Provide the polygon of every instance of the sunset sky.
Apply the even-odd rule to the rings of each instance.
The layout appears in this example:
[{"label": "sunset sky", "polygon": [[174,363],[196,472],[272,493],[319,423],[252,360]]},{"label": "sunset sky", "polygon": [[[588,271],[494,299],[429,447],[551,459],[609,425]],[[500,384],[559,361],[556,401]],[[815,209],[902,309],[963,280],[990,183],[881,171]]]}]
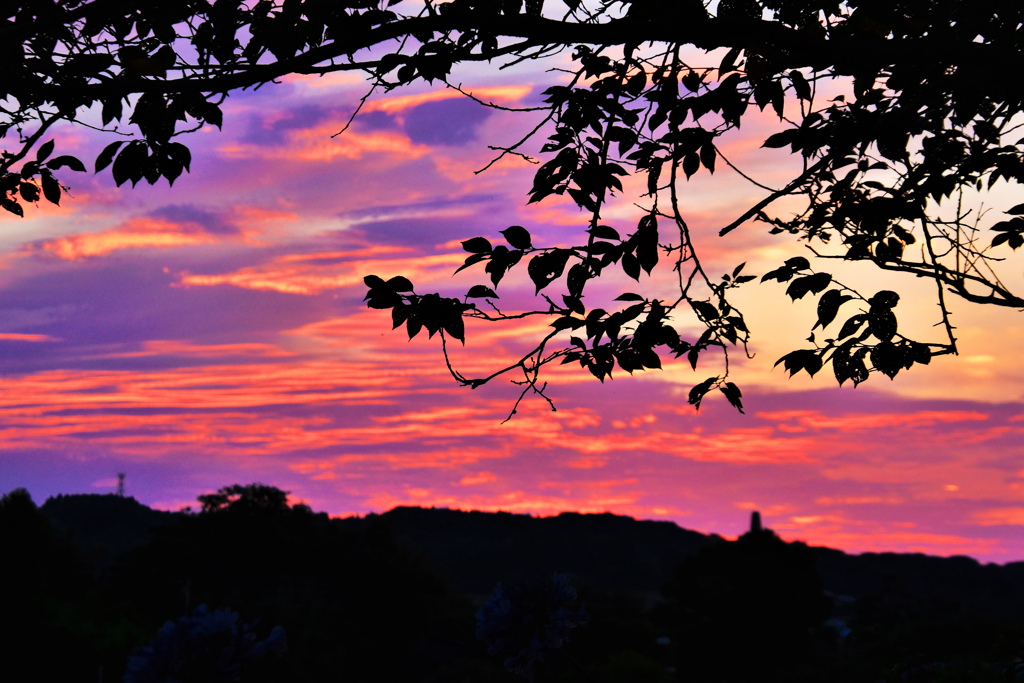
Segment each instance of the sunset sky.
[{"label": "sunset sky", "polygon": [[[752,358],[733,357],[734,380],[743,388],[747,415],[738,414],[721,396],[709,398],[698,413],[685,400],[690,386],[717,372],[714,362],[694,373],[685,363],[631,377],[620,371],[604,385],[578,371],[556,370],[551,377],[556,413],[540,400],[524,401],[515,419],[503,424],[519,389],[501,380],[474,391],[456,386],[443,365],[439,341],[392,332],[388,312],[365,309],[363,275],[408,276],[421,292],[439,290],[452,296],[486,280],[481,268],[451,275],[464,260],[458,241],[523,224],[540,247],[565,243],[586,219],[566,200],[525,205],[534,166],[511,158],[476,176],[493,154],[486,145],[510,144],[535,123],[537,114],[488,110],[452,91],[420,86],[373,96],[348,132],[334,138],[367,89],[357,74],[294,78],[228,99],[223,132],[209,127],[184,140],[193,151],[192,171],[174,184],[117,188],[109,174],[63,174],[72,196],[0,220],[0,492],[26,486],[38,503],[57,493],[112,492],[119,472],[127,472],[127,493],[150,506],[174,510],[223,485],[259,481],[279,487],[318,510],[343,515],[416,505],[541,514],[608,511],[733,536],[743,531],[754,508],[784,537],[853,551],[886,550],[968,555],[997,563],[1024,559],[1024,317],[1017,311],[954,304],[962,355],[886,379],[838,388],[830,376],[788,378],[773,362],[802,343],[815,318],[813,300],[791,303],[778,283],[748,284],[740,298],[753,331]],[[711,236],[764,194],[722,166],[713,178],[703,171],[687,187],[688,215],[715,273],[746,262],[745,271],[760,276],[803,248],[751,223],[720,240]],[[548,321],[494,328],[471,323],[453,359],[464,374],[483,374],[527,347]],[[460,74],[476,96],[510,107],[535,105],[554,78],[546,64]],[[730,160],[764,183],[782,182],[794,168],[783,152],[758,149],[777,124],[767,116],[750,122],[722,148]],[[900,322],[938,340],[933,287],[863,270],[844,274],[867,289],[897,288],[904,293]],[[113,136],[70,126],[56,130],[57,151],[91,162]],[[593,296],[613,297],[624,291],[670,292],[672,274],[666,265],[639,285],[623,277],[600,284]],[[528,305],[532,290],[522,272],[498,288],[508,309]],[[625,201],[606,214],[607,223],[631,233],[639,212]]]}]

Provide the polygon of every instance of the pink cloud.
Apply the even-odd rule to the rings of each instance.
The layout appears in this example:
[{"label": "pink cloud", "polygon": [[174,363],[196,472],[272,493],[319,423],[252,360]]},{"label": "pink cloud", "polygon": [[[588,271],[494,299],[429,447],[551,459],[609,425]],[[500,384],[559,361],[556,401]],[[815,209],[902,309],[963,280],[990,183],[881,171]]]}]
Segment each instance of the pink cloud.
[{"label": "pink cloud", "polygon": [[353,286],[362,286],[364,276],[373,273],[389,274],[400,272],[419,283],[447,277],[463,262],[464,256],[456,254],[445,254],[413,258],[411,254],[405,258],[385,259],[373,258],[380,254],[404,251],[396,249],[375,248],[366,250],[362,260],[339,261],[329,254],[286,255],[275,259],[270,263],[243,268],[231,273],[215,275],[181,274],[179,283],[184,286],[213,286],[226,284],[247,289],[273,291],[290,294],[315,295],[331,289]]},{"label": "pink cloud", "polygon": [[45,342],[58,341],[58,339],[49,335],[41,334],[2,333],[0,333],[0,341],[4,340],[28,342]]},{"label": "pink cloud", "polygon": [[497,476],[490,472],[479,472],[479,473],[463,477],[457,482],[461,486],[473,486],[491,483],[497,481]]},{"label": "pink cloud", "polygon": [[785,422],[795,422],[800,426],[818,430],[831,429],[846,432],[895,427],[929,427],[939,424],[972,421],[982,421],[990,418],[987,414],[976,411],[920,411],[912,413],[874,414],[850,414],[838,416],[827,416],[812,410],[796,411],[760,412],[755,415],[760,418],[772,421]]},{"label": "pink cloud", "polygon": [[996,508],[977,512],[972,515],[972,519],[978,524],[984,526],[1008,525],[1019,526],[1024,526],[1024,506],[1014,507]]},{"label": "pink cloud", "polygon": [[203,358],[212,358],[242,356],[273,358],[293,357],[297,354],[273,345],[258,343],[242,343],[211,345],[199,345],[180,340],[152,340],[143,342],[143,351],[110,354],[110,357],[128,358],[166,355],[171,356]]},{"label": "pink cloud", "polygon": [[720,433],[704,434],[698,431],[676,431],[658,430],[636,433],[613,432],[590,436],[575,434],[555,435],[549,443],[570,450],[588,454],[595,454],[641,450],[668,454],[696,462],[743,463],[805,463],[817,461],[818,441],[810,438],[777,438],[772,427],[758,428],[733,428]]}]

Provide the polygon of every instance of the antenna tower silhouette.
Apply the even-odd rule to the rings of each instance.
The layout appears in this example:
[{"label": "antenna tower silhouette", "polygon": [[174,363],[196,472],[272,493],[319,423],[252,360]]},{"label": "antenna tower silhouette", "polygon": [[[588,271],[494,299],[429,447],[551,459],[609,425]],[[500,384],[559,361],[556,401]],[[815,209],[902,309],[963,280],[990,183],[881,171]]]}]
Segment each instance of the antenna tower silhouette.
[{"label": "antenna tower silhouette", "polygon": [[124,497],[125,493],[125,489],[124,485],[126,473],[120,471],[117,475],[118,481],[116,493],[117,497]]}]

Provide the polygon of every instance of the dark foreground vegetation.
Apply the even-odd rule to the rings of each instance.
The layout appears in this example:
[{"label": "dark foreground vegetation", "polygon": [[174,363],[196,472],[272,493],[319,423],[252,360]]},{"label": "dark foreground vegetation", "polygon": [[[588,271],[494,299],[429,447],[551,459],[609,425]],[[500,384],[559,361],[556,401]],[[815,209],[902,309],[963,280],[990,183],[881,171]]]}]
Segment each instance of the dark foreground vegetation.
[{"label": "dark foreground vegetation", "polygon": [[57,496],[38,507],[22,489],[0,499],[0,604],[10,635],[0,642],[3,681],[250,682],[386,681],[489,682],[534,680],[568,682],[773,681],[1024,681],[1024,564],[982,565],[971,559],[889,554],[852,555],[783,541],[757,524],[735,543],[666,524],[609,515],[564,514],[553,518],[402,508],[380,515],[341,520],[287,502],[286,494],[270,486],[232,486],[199,498],[201,510],[176,513],[154,511],[129,498],[107,495]]}]

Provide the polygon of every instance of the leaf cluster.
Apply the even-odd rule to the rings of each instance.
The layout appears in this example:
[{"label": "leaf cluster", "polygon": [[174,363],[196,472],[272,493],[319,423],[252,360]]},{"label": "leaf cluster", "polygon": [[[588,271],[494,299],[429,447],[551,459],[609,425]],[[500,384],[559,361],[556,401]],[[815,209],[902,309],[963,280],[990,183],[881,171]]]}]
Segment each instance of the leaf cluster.
[{"label": "leaf cluster", "polygon": [[893,310],[901,299],[895,291],[883,290],[866,299],[843,285],[829,289],[835,283],[829,273],[813,273],[807,260],[800,256],[787,261],[783,266],[764,275],[761,281],[774,280],[789,282],[786,293],[795,301],[809,293],[820,294],[817,305],[817,319],[812,329],[829,327],[835,320],[841,307],[851,301],[863,303],[861,310],[847,318],[835,336],[816,343],[814,332],[808,340],[815,344],[815,348],[795,350],[783,356],[774,365],[782,364],[791,377],[802,370],[813,376],[829,363],[840,386],[849,379],[855,386],[868,379],[870,371],[877,371],[892,379],[902,370],[909,370],[914,364],[928,365],[932,357],[945,351],[945,347],[917,342],[898,333],[898,320]]},{"label": "leaf cluster", "polygon": [[[463,316],[465,312],[475,309],[475,305],[463,303],[457,299],[441,297],[437,294],[416,295],[413,291],[413,285],[407,278],[400,276],[393,277],[386,281],[376,275],[369,275],[364,278],[364,282],[369,289],[364,298],[368,307],[376,309],[391,309],[393,330],[405,324],[409,339],[414,338],[422,329],[426,329],[430,338],[442,331],[464,343],[465,339]],[[473,296],[481,296],[480,290],[475,290]]]}]

